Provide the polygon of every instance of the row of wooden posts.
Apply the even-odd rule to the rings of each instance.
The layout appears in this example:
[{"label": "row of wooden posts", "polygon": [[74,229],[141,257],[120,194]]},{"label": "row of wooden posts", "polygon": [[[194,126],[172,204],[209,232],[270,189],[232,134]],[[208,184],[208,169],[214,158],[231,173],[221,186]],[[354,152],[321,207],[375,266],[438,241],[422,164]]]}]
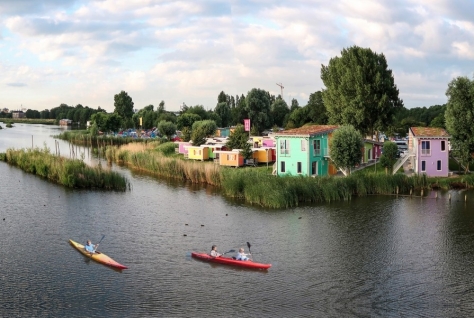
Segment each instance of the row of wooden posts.
[{"label": "row of wooden posts", "polygon": [[[423,198],[424,193],[424,189],[421,189],[421,195],[419,197]],[[410,197],[414,196],[413,193],[413,189],[410,188]],[[399,188],[397,185],[396,192],[397,197],[399,194]],[[464,199],[465,202],[467,202],[467,194],[465,194]],[[438,199],[438,192],[436,192],[435,195],[435,199]],[[451,201],[451,194],[448,194],[448,200]]]}]

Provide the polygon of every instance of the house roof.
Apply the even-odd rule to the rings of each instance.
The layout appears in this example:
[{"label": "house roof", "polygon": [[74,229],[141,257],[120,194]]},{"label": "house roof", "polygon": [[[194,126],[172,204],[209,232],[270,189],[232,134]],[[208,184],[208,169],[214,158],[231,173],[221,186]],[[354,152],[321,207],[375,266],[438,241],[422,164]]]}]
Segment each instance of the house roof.
[{"label": "house roof", "polygon": [[440,128],[430,127],[412,127],[410,128],[415,137],[450,137],[448,133],[444,129]]},{"label": "house roof", "polygon": [[307,136],[311,136],[324,133],[333,131],[339,127],[338,125],[307,125],[309,126],[305,126],[298,128],[287,130],[276,133],[274,133],[274,136],[289,136],[293,135],[294,136],[298,135]]}]

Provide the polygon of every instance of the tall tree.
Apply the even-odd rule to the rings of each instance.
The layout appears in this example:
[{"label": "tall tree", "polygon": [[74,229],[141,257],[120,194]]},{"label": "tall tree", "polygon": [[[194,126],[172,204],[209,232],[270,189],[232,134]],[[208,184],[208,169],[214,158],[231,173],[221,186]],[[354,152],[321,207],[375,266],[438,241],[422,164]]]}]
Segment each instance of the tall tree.
[{"label": "tall tree", "polygon": [[246,143],[247,145],[248,143],[249,137],[249,133],[245,131],[244,127],[242,124],[238,124],[230,135],[226,144],[226,147],[230,149],[230,150],[235,149],[244,149]]},{"label": "tall tree", "polygon": [[219,102],[215,108],[214,112],[220,117],[221,121],[221,125],[222,127],[226,127],[230,125],[232,115],[231,113],[231,109],[227,103],[228,102]]},{"label": "tall tree", "polygon": [[372,135],[376,131],[386,129],[391,123],[395,110],[403,105],[403,101],[399,99],[399,92],[395,84],[392,72],[388,67],[384,54],[378,54],[369,49],[353,46],[342,50],[341,57],[335,57],[330,60],[328,66],[321,65],[321,78],[326,88],[322,92],[324,104],[327,108],[329,123],[347,125],[352,125],[359,131],[365,135]]},{"label": "tall tree", "polygon": [[290,110],[287,104],[283,99],[279,98],[271,105],[271,117],[273,120],[273,124],[278,126],[279,127],[283,127],[285,119],[290,112]]},{"label": "tall tree", "polygon": [[311,123],[324,125],[328,123],[327,111],[323,101],[322,94],[321,90],[316,92],[311,94],[310,95],[308,103],[305,107],[307,110],[307,115]]},{"label": "tall tree", "polygon": [[474,81],[466,77],[457,77],[448,84],[448,88],[446,92],[448,99],[445,115],[446,127],[451,136],[451,142],[452,150],[462,161],[465,165],[467,172],[469,168],[469,164],[473,162],[474,144]]},{"label": "tall tree", "polygon": [[246,100],[244,95],[242,94],[240,98],[237,99],[236,107],[232,110],[232,123],[233,125],[242,124],[244,119],[248,117],[248,113],[246,109]]},{"label": "tall tree", "polygon": [[251,121],[251,125],[255,127],[258,131],[260,133],[265,129],[272,126],[270,115],[270,98],[268,92],[260,89],[254,88],[247,94],[246,101],[245,109],[247,112]]},{"label": "tall tree", "polygon": [[129,96],[127,92],[123,91],[119,92],[121,93],[115,95],[114,98],[114,104],[115,108],[114,112],[121,116],[124,120],[131,119],[134,113],[134,104],[131,97]]},{"label": "tall tree", "polygon": [[362,155],[362,150],[363,144],[361,135],[353,126],[347,125],[339,128],[334,131],[333,136],[330,147],[330,156],[332,161],[334,162],[336,166],[345,170],[350,173],[350,169],[360,162]]},{"label": "tall tree", "polygon": [[159,122],[157,127],[160,133],[165,136],[170,140],[172,135],[173,136],[176,132],[176,126],[174,123],[166,121],[163,121]]}]

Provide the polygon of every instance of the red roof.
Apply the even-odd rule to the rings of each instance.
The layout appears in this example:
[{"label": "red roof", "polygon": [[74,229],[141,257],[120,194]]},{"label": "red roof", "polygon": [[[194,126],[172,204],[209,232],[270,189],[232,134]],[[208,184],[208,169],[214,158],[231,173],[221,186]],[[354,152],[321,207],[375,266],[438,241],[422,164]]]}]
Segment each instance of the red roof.
[{"label": "red roof", "polygon": [[414,136],[419,137],[449,137],[449,135],[445,130],[441,128],[429,127],[411,127],[412,133],[413,131]]},{"label": "red roof", "polygon": [[310,136],[323,133],[330,132],[331,132],[339,127],[338,125],[307,125],[309,126],[305,126],[298,128],[282,131],[278,133],[275,133],[275,136],[300,135],[306,135]]}]

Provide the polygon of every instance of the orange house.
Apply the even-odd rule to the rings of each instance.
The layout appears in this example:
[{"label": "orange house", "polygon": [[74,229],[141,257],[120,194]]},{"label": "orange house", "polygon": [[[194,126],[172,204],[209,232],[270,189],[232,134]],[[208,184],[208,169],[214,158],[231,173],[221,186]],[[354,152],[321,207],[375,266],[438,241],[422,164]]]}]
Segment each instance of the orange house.
[{"label": "orange house", "polygon": [[261,147],[257,148],[252,148],[253,153],[253,157],[257,162],[258,163],[271,163],[276,161],[275,148],[267,147]]},{"label": "orange house", "polygon": [[243,166],[244,164],[244,159],[242,155],[240,153],[241,150],[234,149],[234,150],[229,151],[219,150],[215,151],[214,153],[219,154],[218,160],[218,164],[222,166],[239,167]]}]

